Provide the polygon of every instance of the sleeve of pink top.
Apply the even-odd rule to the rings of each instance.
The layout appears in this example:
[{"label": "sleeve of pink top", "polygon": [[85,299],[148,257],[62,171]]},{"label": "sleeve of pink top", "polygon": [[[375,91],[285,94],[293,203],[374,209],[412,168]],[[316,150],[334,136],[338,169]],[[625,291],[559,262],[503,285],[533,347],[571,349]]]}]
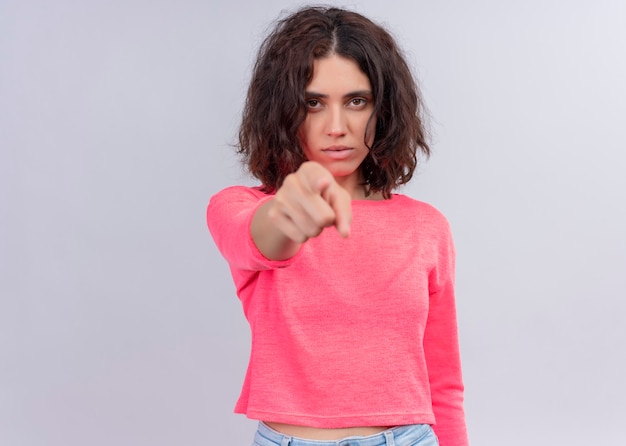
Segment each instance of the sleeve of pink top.
[{"label": "sleeve of pink top", "polygon": [[455,249],[448,224],[445,221],[445,228],[441,228],[438,253],[439,261],[437,267],[431,272],[429,281],[430,291],[430,306],[424,341],[424,346],[429,375],[433,408],[436,422],[434,429],[442,446],[465,446],[469,445],[464,412],[464,387],[462,377],[456,311],[454,286],[455,264]]},{"label": "sleeve of pink top", "polygon": [[283,267],[287,266],[293,262],[297,255],[289,259],[281,261],[273,261],[266,258],[258,249],[251,236],[250,229],[252,218],[257,208],[273,196],[265,195],[254,189],[241,186],[235,186],[224,189],[212,197],[207,208],[207,222],[209,230],[219,250],[231,267],[240,270],[257,271]]}]

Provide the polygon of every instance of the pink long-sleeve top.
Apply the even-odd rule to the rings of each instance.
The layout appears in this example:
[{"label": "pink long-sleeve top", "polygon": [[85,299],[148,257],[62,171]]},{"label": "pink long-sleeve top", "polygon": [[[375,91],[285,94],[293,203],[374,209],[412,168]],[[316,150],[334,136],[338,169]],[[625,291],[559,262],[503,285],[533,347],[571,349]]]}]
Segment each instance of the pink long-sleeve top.
[{"label": "pink long-sleeve top", "polygon": [[234,411],[254,419],[324,428],[397,425],[427,423],[433,426],[442,446],[466,446],[467,438],[463,405],[463,392],[454,295],[454,270],[455,252],[448,222],[441,213],[428,204],[395,193],[388,201],[352,201],[353,218],[350,237],[343,240],[332,226],[306,242],[295,256],[285,261],[270,261],[260,253],[250,235],[251,218],[260,204],[272,197],[257,189],[235,185],[212,196],[207,211],[208,226],[218,248],[229,264],[236,290],[251,328],[251,354],[242,390]]}]

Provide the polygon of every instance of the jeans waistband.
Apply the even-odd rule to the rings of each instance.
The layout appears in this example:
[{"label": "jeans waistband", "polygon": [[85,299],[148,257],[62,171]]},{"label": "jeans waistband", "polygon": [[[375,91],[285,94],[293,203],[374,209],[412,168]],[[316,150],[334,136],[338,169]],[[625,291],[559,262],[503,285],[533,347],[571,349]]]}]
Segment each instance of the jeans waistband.
[{"label": "jeans waistband", "polygon": [[372,446],[398,446],[411,444],[420,438],[433,432],[429,424],[419,424],[394,427],[374,435],[366,436],[356,436],[330,441],[310,440],[297,437],[293,437],[282,434],[272,429],[264,423],[260,421],[255,438],[255,442],[261,446]]}]

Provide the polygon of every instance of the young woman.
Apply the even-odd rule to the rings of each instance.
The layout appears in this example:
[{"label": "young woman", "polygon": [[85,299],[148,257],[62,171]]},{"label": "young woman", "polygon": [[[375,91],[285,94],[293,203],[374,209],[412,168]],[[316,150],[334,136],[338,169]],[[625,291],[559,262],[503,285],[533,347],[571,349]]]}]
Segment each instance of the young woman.
[{"label": "young woman", "polygon": [[239,150],[250,172],[262,182],[259,187],[232,186],[212,196],[207,213],[208,225],[215,242],[228,263],[252,333],[252,349],[247,373],[235,411],[260,421],[254,444],[265,446],[382,445],[467,446],[454,294],[454,248],[447,220],[433,207],[392,191],[410,180],[420,156],[430,154],[421,118],[423,106],[411,73],[394,40],[384,29],[357,13],[335,8],[307,7],[281,20],[261,46],[253,72],[239,134]]}]

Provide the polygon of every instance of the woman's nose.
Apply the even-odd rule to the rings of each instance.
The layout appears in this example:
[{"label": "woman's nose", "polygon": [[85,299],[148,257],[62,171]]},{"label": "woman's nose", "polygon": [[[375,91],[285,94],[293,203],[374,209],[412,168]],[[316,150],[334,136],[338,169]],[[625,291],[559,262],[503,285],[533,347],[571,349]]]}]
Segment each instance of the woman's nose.
[{"label": "woman's nose", "polygon": [[327,130],[327,134],[334,137],[346,135],[347,131],[347,123],[346,119],[345,112],[342,107],[330,107],[328,113]]}]

